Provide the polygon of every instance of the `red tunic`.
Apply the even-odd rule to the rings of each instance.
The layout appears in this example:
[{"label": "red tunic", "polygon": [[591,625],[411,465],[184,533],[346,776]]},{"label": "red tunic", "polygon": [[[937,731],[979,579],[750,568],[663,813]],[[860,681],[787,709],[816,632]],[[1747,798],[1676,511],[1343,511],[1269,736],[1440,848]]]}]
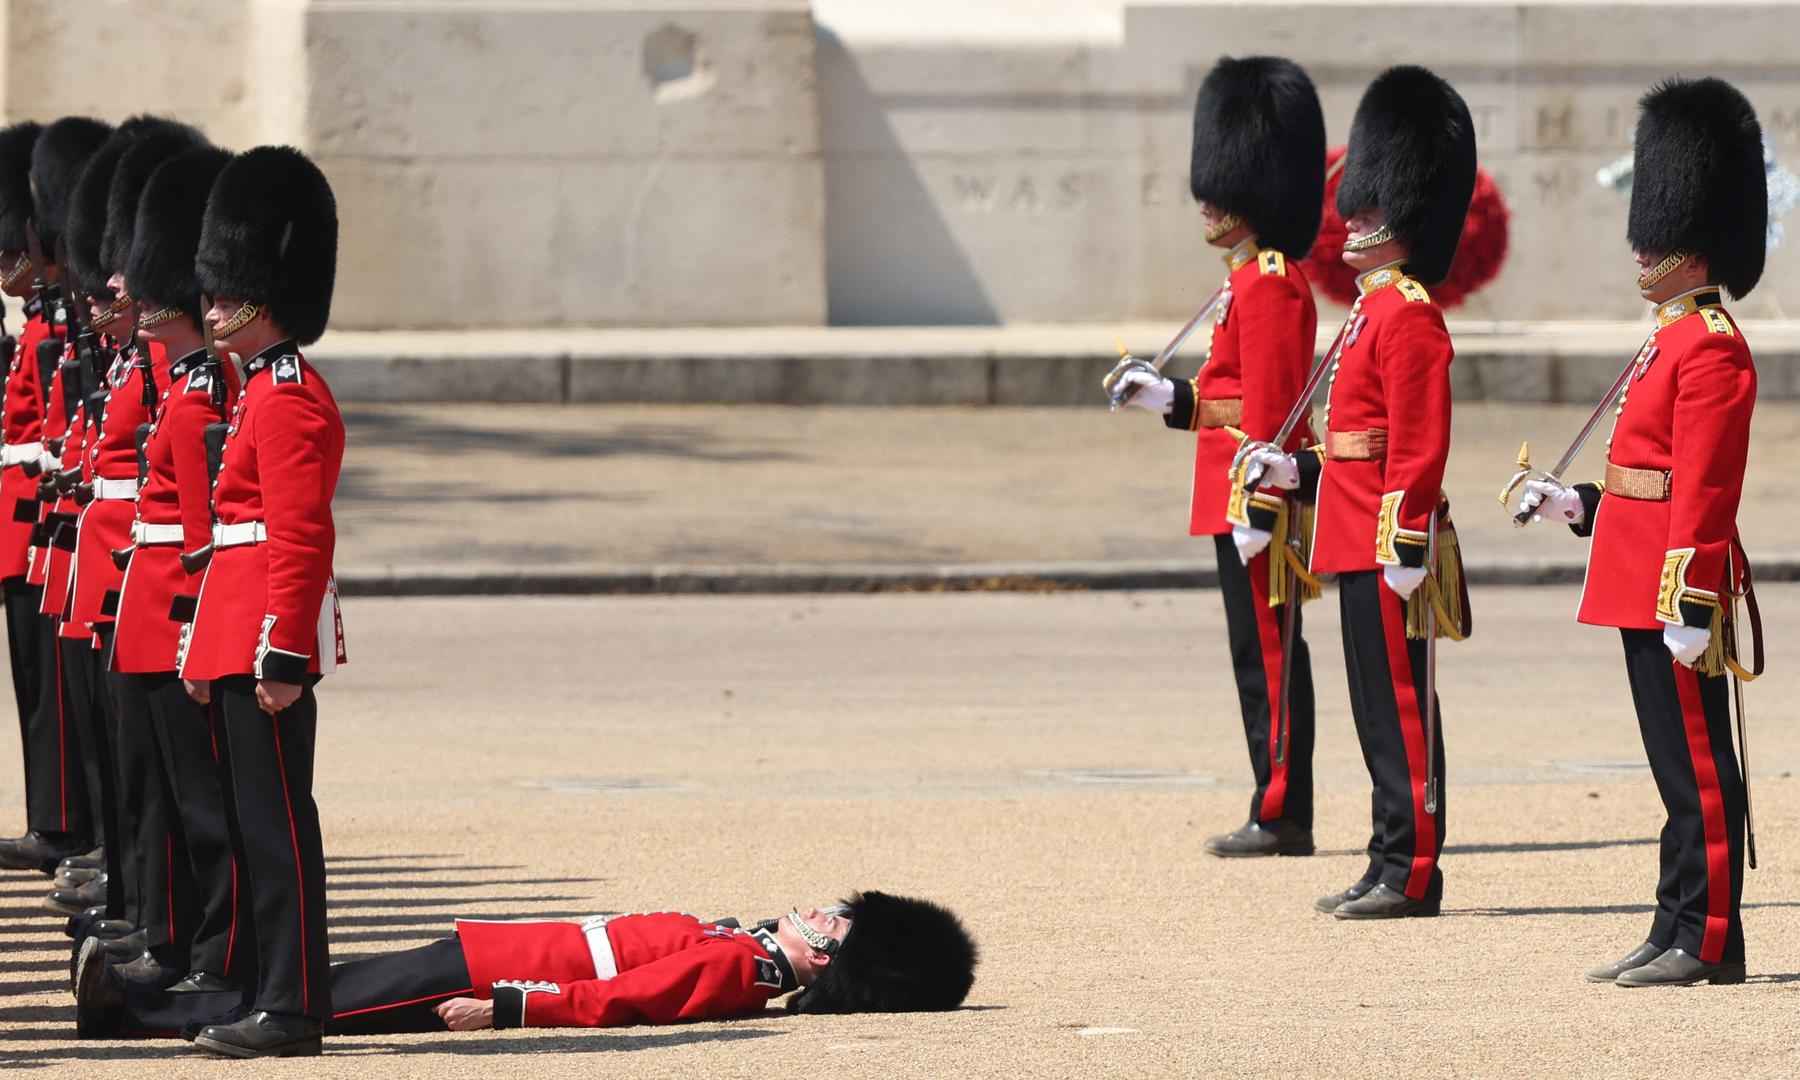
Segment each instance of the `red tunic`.
[{"label": "red tunic", "polygon": [[1757,381],[1750,350],[1736,324],[1720,305],[1717,288],[1677,296],[1657,309],[1659,326],[1639,355],[1636,372],[1626,385],[1608,452],[1609,465],[1668,473],[1668,499],[1634,498],[1609,490],[1600,495],[1583,530],[1593,537],[1578,618],[1584,624],[1654,630],[1666,622],[1708,627],[1726,589],[1736,589],[1745,568],[1728,557],[1737,537],[1735,517],[1742,494]]},{"label": "red tunic", "polygon": [[[69,496],[58,496],[51,507],[50,515],[58,523],[51,533],[41,613],[65,621],[71,597],[70,590],[77,538],[78,508]],[[78,405],[70,423],[61,460],[61,471],[81,470],[91,430],[86,421],[86,402]],[[81,624],[64,621],[59,635],[71,638],[89,636]]]},{"label": "red tunic", "polygon": [[180,541],[137,542],[122,585],[114,652],[114,669],[126,673],[158,673],[176,671],[180,627],[192,618],[201,576],[188,574],[180,563],[180,553],[204,548],[211,540],[211,490],[204,439],[205,427],[226,417],[236,396],[235,368],[223,364],[224,377],[215,376],[213,366],[189,373],[206,355],[198,350],[173,364],[146,450],[148,474],[137,503],[137,522],[154,526],[180,526]]},{"label": "red tunic", "polygon": [[[1166,420],[1170,426],[1197,431],[1190,511],[1190,536],[1217,535],[1231,531],[1225,514],[1231,495],[1230,467],[1239,445],[1238,438],[1221,426],[1208,426],[1197,401],[1241,401],[1240,417],[1231,424],[1253,440],[1266,441],[1274,438],[1305,384],[1312,361],[1318,318],[1313,296],[1298,264],[1275,250],[1260,251],[1250,243],[1226,256],[1231,269],[1216,320],[1209,356],[1194,379],[1176,385],[1175,401]],[[1295,450],[1309,442],[1310,429],[1302,426],[1292,434],[1285,449]]]},{"label": "red tunic", "polygon": [[[37,359],[37,345],[51,332],[42,312],[31,314],[18,338],[5,381],[3,402],[0,406],[0,437],[8,448],[17,450],[43,441],[43,390]],[[0,469],[0,579],[24,576],[27,572],[30,546],[38,512],[36,479],[27,475],[21,465],[15,462]]]},{"label": "red tunic", "polygon": [[270,348],[246,365],[243,390],[233,411],[221,472],[213,493],[216,518],[221,526],[264,523],[267,542],[216,547],[201,588],[197,614],[182,659],[181,674],[193,680],[244,674],[284,682],[299,682],[309,673],[325,673],[345,660],[332,567],[335,539],[331,505],[341,466],[346,436],[341,415],[328,387],[288,341]]},{"label": "red tunic", "polygon": [[461,920],[456,924],[476,997],[496,1000],[496,1026],[606,1027],[726,1018],[761,1009],[770,998],[793,989],[767,936],[706,922],[682,913],[658,913],[592,918],[581,924],[561,922],[488,922]]},{"label": "red tunic", "polygon": [[[91,624],[111,622],[115,616],[123,574],[111,553],[130,544],[130,528],[136,514],[135,501],[123,498],[94,498],[80,514],[70,621]],[[151,410],[144,402],[143,373],[134,353],[121,355],[108,372],[106,400],[94,435],[86,449],[86,469],[90,480],[119,481],[135,486],[138,479],[137,433],[139,425],[150,422]],[[169,361],[164,347],[157,343],[148,344],[157,386],[168,386]]]},{"label": "red tunic", "polygon": [[1386,450],[1367,460],[1326,460],[1318,479],[1315,537],[1310,569],[1319,574],[1373,570],[1381,565],[1423,566],[1430,513],[1439,505],[1450,441],[1451,397],[1449,370],[1454,351],[1441,312],[1418,282],[1389,267],[1366,273],[1357,279],[1365,291],[1353,307],[1341,352],[1334,365],[1325,418],[1328,433],[1383,432]]},{"label": "red tunic", "polygon": [[[50,548],[53,531],[50,521],[56,499],[40,499],[38,516],[39,526],[33,542],[27,579],[30,584],[40,586],[45,585],[50,559]],[[65,405],[63,368],[60,364],[53,376],[42,427],[43,438],[47,442],[66,438],[70,427]],[[45,472],[52,472],[60,467],[61,455],[51,452],[47,446],[42,461]],[[64,332],[58,326],[55,331],[60,338]]]}]

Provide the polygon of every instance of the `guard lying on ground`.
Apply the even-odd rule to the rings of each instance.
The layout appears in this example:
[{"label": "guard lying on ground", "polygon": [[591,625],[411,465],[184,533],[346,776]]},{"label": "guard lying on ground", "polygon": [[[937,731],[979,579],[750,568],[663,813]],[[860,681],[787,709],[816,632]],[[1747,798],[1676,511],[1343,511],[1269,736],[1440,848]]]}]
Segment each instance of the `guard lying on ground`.
[{"label": "guard lying on ground", "polygon": [[[977,948],[954,914],[931,902],[870,891],[836,906],[799,911],[743,929],[733,920],[710,922],[677,913],[595,916],[580,923],[457,921],[454,935],[425,946],[336,965],[331,970],[332,1016],[326,1034],[354,1035],[520,1027],[606,1027],[717,1019],[759,1012],[769,999],[796,991],[785,1003],[789,1013],[839,1013],[948,1010],[961,1004],[972,984]],[[238,993],[172,992],[132,984],[114,971],[97,939],[88,941],[80,954],[76,976],[78,1035],[89,1039],[188,1035],[200,1047],[230,1053],[231,1045],[210,1046],[207,1026],[241,1017],[246,1004]],[[293,1053],[318,1053],[316,1040]]]}]

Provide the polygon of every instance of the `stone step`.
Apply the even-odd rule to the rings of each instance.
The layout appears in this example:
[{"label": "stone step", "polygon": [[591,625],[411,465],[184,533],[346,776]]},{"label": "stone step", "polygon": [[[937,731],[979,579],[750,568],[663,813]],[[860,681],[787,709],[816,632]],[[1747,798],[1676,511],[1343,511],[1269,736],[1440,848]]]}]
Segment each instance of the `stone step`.
[{"label": "stone step", "polygon": [[[657,329],[332,332],[307,351],[342,400],[362,402],[455,402],[688,404],[1097,406],[1102,403],[1099,381],[1123,344],[1138,355],[1153,356],[1176,328],[1165,324],[1126,323],[985,327],[736,327]],[[1452,370],[1457,399],[1533,403],[1586,403],[1598,400],[1647,333],[1644,322],[1504,322],[1451,320],[1458,358]],[[1800,398],[1800,320],[1748,321],[1741,325],[1756,354],[1764,400]],[[1188,376],[1204,354],[1204,341],[1195,340],[1169,364],[1171,375]],[[1322,312],[1319,351],[1327,347],[1338,320]]]}]

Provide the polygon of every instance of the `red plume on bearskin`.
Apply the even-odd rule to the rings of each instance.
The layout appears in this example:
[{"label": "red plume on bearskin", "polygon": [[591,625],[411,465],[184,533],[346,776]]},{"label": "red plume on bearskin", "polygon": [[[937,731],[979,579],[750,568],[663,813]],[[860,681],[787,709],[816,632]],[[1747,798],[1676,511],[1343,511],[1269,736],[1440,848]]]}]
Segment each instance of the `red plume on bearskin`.
[{"label": "red plume on bearskin", "polygon": [[[1474,189],[1460,241],[1447,278],[1429,289],[1432,299],[1445,308],[1455,307],[1496,278],[1505,263],[1509,241],[1509,210],[1497,185],[1486,171],[1478,167]],[[1348,231],[1334,203],[1341,172],[1335,166],[1345,153],[1345,147],[1335,147],[1327,152],[1328,175],[1324,196],[1324,214],[1318,237],[1303,263],[1305,274],[1326,297],[1346,306],[1356,299],[1355,271],[1342,261],[1342,249]]]}]

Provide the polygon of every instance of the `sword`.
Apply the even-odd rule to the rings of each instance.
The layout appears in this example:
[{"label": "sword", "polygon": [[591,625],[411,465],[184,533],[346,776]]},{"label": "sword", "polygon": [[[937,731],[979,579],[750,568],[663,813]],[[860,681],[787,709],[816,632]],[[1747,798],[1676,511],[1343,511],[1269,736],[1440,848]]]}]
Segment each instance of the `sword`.
[{"label": "sword", "polygon": [[[1498,497],[1503,508],[1509,507],[1512,493],[1529,478],[1543,478],[1559,483],[1614,403],[1630,379],[1634,369],[1654,358],[1658,349],[1652,344],[1655,334],[1653,330],[1631,361],[1627,364],[1554,467],[1546,473],[1539,473],[1530,466],[1528,444],[1522,444],[1515,472]],[[1521,527],[1528,524],[1535,509],[1529,511],[1521,509],[1513,514],[1514,525]]]},{"label": "sword", "polygon": [[[1226,287],[1222,285],[1147,365],[1150,370],[1160,373],[1169,361],[1198,327],[1214,310],[1225,295]],[[1103,379],[1103,389],[1108,392],[1110,409],[1116,410],[1126,404],[1135,393],[1135,389],[1120,393],[1117,389],[1120,380],[1127,371],[1144,364],[1125,354],[1123,359]]]},{"label": "sword", "polygon": [[[1426,657],[1425,666],[1425,689],[1426,779],[1424,807],[1426,813],[1436,815],[1439,803],[1439,778],[1437,774],[1436,757],[1439,734],[1437,702],[1435,690],[1437,667],[1437,603],[1427,594],[1421,598],[1426,605],[1425,624]],[[1435,577],[1435,558],[1438,539],[1438,513],[1435,508],[1429,517],[1426,565],[1429,569],[1427,580],[1421,583],[1421,588],[1434,588],[1437,584]]]},{"label": "sword", "polygon": [[[1750,787],[1750,762],[1748,752],[1744,691],[1744,678],[1733,671],[1731,675],[1735,708],[1735,717],[1739,750],[1739,762],[1745,790],[1746,855],[1749,868],[1753,870],[1758,867]],[[1725,622],[1724,631],[1730,655],[1734,657],[1739,654],[1735,601],[1729,605],[1732,617]],[[1754,594],[1750,593],[1751,597],[1754,617]],[[1721,610],[1719,617],[1724,618],[1727,611]],[[1757,640],[1759,653],[1761,646],[1760,635]]]},{"label": "sword", "polygon": [[[1284,445],[1310,409],[1312,399],[1330,368],[1344,348],[1349,331],[1361,318],[1359,306],[1354,306],[1329,347],[1310,373],[1305,386],[1273,440],[1268,442],[1244,441],[1234,456],[1230,471],[1234,476],[1246,456],[1254,450],[1267,447],[1278,449]],[[1259,484],[1264,470],[1258,467],[1253,473],[1246,472],[1243,490],[1248,493]]]}]

